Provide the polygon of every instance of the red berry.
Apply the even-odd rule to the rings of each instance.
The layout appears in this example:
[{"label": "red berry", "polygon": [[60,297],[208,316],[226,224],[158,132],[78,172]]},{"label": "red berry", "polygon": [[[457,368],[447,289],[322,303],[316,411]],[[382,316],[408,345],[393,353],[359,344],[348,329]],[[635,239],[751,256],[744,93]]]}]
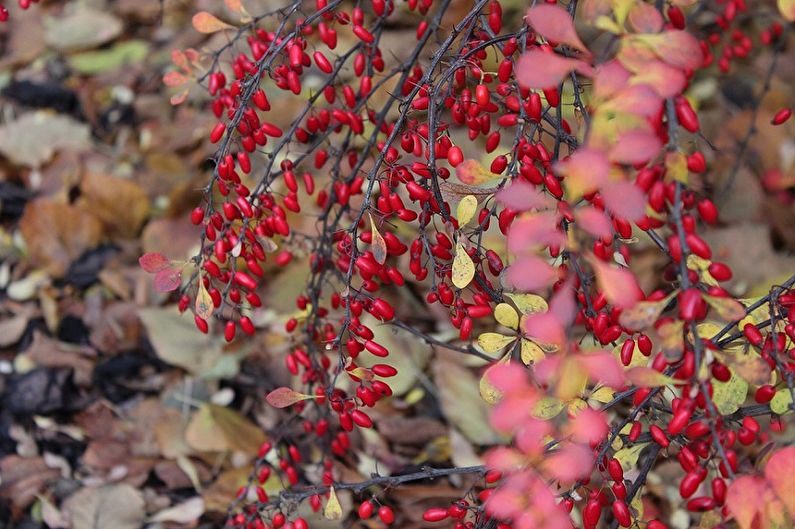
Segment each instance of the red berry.
[{"label": "red berry", "polygon": [[381,506],[378,510],[378,515],[381,521],[387,525],[391,525],[395,519],[393,510],[387,506]]}]

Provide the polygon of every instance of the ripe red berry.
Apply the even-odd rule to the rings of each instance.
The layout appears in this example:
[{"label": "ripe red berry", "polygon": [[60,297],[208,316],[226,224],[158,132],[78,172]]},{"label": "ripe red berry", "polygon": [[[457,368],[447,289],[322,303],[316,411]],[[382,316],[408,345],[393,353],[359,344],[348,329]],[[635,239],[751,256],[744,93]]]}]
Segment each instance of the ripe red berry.
[{"label": "ripe red berry", "polygon": [[792,115],[792,110],[789,108],[783,108],[776,113],[771,121],[772,124],[777,126],[782,124],[789,120]]},{"label": "ripe red berry", "polygon": [[395,518],[393,510],[389,507],[384,505],[378,509],[378,515],[381,521],[385,524],[390,525],[394,522]]}]

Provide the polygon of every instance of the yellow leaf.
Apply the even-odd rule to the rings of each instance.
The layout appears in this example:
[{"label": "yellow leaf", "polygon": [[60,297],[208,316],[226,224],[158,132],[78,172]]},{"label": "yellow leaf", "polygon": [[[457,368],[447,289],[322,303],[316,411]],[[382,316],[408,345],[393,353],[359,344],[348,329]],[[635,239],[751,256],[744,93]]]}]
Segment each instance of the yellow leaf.
[{"label": "yellow leaf", "polygon": [[745,402],[748,389],[748,383],[732,371],[730,379],[724,383],[713,379],[713,395],[712,399],[718,411],[722,415],[728,415],[734,413]]},{"label": "yellow leaf", "polygon": [[195,302],[195,313],[200,317],[207,320],[211,317],[214,309],[214,305],[211,297],[203,282],[200,278],[199,282],[199,286]]},{"label": "yellow leaf", "polygon": [[369,218],[371,227],[371,248],[374,258],[380,264],[384,264],[387,257],[387,247],[384,239],[373,220],[371,214]]},{"label": "yellow leaf", "polygon": [[590,399],[597,401],[601,403],[606,403],[610,402],[614,399],[615,395],[615,391],[611,388],[606,386],[602,386],[592,392],[590,396]]},{"label": "yellow leaf", "polygon": [[492,332],[488,332],[478,335],[478,345],[485,353],[494,353],[501,350],[509,344],[513,342],[517,339],[515,336],[508,336]]},{"label": "yellow leaf", "polygon": [[468,223],[474,216],[478,206],[477,198],[473,195],[466,195],[459,203],[456,212],[456,218],[457,218],[459,227],[461,227]]},{"label": "yellow leaf", "polygon": [[587,384],[587,374],[576,359],[570,356],[563,359],[558,376],[556,391],[556,396],[563,401],[568,401],[582,394]]},{"label": "yellow leaf", "polygon": [[553,397],[544,397],[535,404],[532,413],[533,416],[539,419],[546,420],[551,419],[558,415],[565,407],[565,403]]},{"label": "yellow leaf", "polygon": [[661,337],[660,346],[664,356],[670,361],[678,360],[682,357],[684,345],[683,332],[684,322],[680,321],[674,321],[659,325],[658,334]]},{"label": "yellow leaf", "polygon": [[336,494],[334,487],[331,487],[330,491],[330,495],[324,510],[324,517],[329,520],[338,520],[342,518],[342,509],[339,501]]},{"label": "yellow leaf", "polygon": [[601,15],[595,20],[594,26],[598,29],[612,33],[617,35],[623,32],[622,28],[614,21],[609,17],[605,15]]},{"label": "yellow leaf", "polygon": [[621,467],[626,471],[627,471],[635,466],[642,451],[649,443],[639,443],[619,450],[612,456],[621,463]]},{"label": "yellow leaf", "polygon": [[706,294],[702,296],[707,303],[713,308],[722,319],[729,321],[737,321],[745,317],[745,307],[739,302],[732,298],[726,297],[721,297],[706,295]]},{"label": "yellow leaf", "polygon": [[490,404],[495,404],[500,400],[502,396],[501,392],[494,387],[488,380],[489,372],[493,369],[510,361],[511,355],[505,355],[505,357],[499,361],[493,364],[485,370],[479,381],[479,391],[481,396],[484,401]]},{"label": "yellow leaf", "polygon": [[536,294],[516,293],[504,293],[515,305],[521,314],[526,315],[542,312],[546,312],[548,309],[548,303],[544,298]]},{"label": "yellow leaf", "polygon": [[688,184],[688,174],[687,161],[685,155],[678,151],[673,152],[668,152],[665,157],[666,173],[666,179],[670,178],[676,181],[682,182],[684,184]]},{"label": "yellow leaf", "polygon": [[513,329],[518,329],[519,319],[515,309],[506,303],[499,303],[494,310],[494,315],[497,322],[506,327]]},{"label": "yellow leaf", "polygon": [[773,412],[779,415],[782,415],[792,410],[790,408],[793,401],[792,394],[787,387],[778,390],[773,398],[770,402],[770,407]]},{"label": "yellow leaf", "polygon": [[456,250],[452,268],[452,282],[457,288],[462,289],[466,287],[472,280],[475,274],[475,266],[472,260],[461,243],[457,243]]},{"label": "yellow leaf", "polygon": [[779,0],[777,2],[779,10],[784,18],[791,22],[795,22],[795,0]]},{"label": "yellow leaf", "polygon": [[200,11],[193,16],[192,21],[193,26],[199,33],[212,33],[233,28],[233,26],[222,21],[210,13],[205,11]]},{"label": "yellow leaf", "polygon": [[575,416],[584,409],[588,407],[588,405],[586,401],[580,398],[576,398],[571,401],[567,404],[567,411],[570,416]]},{"label": "yellow leaf", "polygon": [[538,362],[544,358],[544,352],[538,344],[530,340],[522,339],[521,342],[521,359],[524,364],[529,365],[532,363]]}]

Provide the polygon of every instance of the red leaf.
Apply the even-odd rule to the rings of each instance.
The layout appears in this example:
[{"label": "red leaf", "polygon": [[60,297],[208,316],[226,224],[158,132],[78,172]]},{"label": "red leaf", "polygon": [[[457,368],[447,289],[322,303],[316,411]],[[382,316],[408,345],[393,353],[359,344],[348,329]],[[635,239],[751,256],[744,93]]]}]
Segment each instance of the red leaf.
[{"label": "red leaf", "polygon": [[565,44],[589,54],[587,47],[580,39],[575,29],[572,17],[566,10],[559,6],[546,4],[541,4],[530,8],[527,13],[526,17],[529,24],[535,31],[547,40],[556,43]]},{"label": "red leaf", "polygon": [[615,215],[623,218],[629,221],[636,221],[643,217],[645,210],[645,197],[641,189],[631,182],[624,181],[611,183],[602,188],[601,192],[605,202],[605,206]]},{"label": "red leaf", "polygon": [[642,297],[642,293],[633,274],[628,270],[612,266],[601,261],[596,258],[591,258],[590,261],[596,273],[597,280],[601,289],[605,294],[609,302],[613,305],[622,308],[628,308],[632,306]]},{"label": "red leaf", "polygon": [[159,292],[169,292],[175,290],[181,286],[181,270],[178,268],[167,268],[157,272],[154,279],[154,288]]},{"label": "red leaf", "polygon": [[266,401],[272,406],[276,408],[284,408],[301,401],[314,398],[313,396],[301,393],[287,387],[280,387],[270,392],[266,397]]},{"label": "red leaf", "polygon": [[516,76],[519,83],[526,88],[541,89],[555,87],[568,75],[574,70],[586,76],[592,76],[594,72],[593,68],[586,62],[578,59],[566,58],[556,54],[545,52],[535,47],[522,55],[517,63]]},{"label": "red leaf", "polygon": [[769,484],[784,504],[789,512],[791,516],[795,518],[795,447],[790,446],[776,451],[769,459],[765,467],[765,475]]},{"label": "red leaf", "polygon": [[147,273],[155,273],[164,269],[170,265],[170,262],[162,253],[150,252],[139,257],[139,264]]}]

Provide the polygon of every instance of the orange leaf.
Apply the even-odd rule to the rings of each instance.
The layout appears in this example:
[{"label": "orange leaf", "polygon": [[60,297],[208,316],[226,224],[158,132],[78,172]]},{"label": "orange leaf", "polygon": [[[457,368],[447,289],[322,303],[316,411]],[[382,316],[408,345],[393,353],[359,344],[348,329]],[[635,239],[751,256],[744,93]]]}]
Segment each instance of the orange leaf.
[{"label": "orange leaf", "polygon": [[166,86],[173,87],[179,86],[186,83],[188,81],[188,77],[181,73],[176,71],[170,71],[163,76],[163,82]]},{"label": "orange leaf", "polygon": [[475,159],[468,159],[460,163],[456,168],[456,177],[462,182],[469,185],[478,185],[494,179],[499,178],[499,176],[493,173],[482,165]]},{"label": "orange leaf", "polygon": [[763,479],[753,476],[741,476],[733,481],[728,488],[727,494],[726,505],[734,518],[741,529],[751,529],[753,523],[755,518],[759,513],[760,504],[758,500],[763,497],[766,487]]},{"label": "orange leaf", "polygon": [[202,11],[195,14],[192,19],[192,23],[195,29],[201,33],[212,33],[233,28],[233,26],[222,21],[210,13],[205,11]]}]

